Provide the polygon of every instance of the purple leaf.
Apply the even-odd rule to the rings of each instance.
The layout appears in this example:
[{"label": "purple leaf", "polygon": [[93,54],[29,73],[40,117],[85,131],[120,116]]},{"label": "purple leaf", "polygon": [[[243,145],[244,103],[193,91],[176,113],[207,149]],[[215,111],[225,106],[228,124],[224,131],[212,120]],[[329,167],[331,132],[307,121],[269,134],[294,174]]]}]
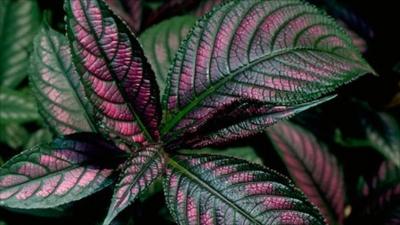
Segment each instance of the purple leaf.
[{"label": "purple leaf", "polygon": [[162,135],[169,134],[173,135],[188,132],[194,132],[222,109],[237,102],[258,101],[270,108],[292,107],[318,99],[327,94],[332,92],[338,87],[355,79],[360,76],[373,71],[355,48],[346,33],[332,20],[312,6],[299,1],[270,1],[251,0],[247,1],[231,1],[218,7],[198,22],[179,50],[173,66],[170,71],[164,104],[168,111],[165,125],[162,129]]},{"label": "purple leaf", "polygon": [[131,159],[127,163],[121,176],[119,181],[115,187],[114,194],[108,214],[103,224],[104,225],[109,225],[117,215],[137,198],[139,194],[151,185],[157,178],[161,176],[164,171],[164,157],[159,153],[160,146],[149,146],[140,151]]},{"label": "purple leaf", "polygon": [[96,117],[104,133],[110,135],[116,139],[120,139],[128,143],[141,143],[156,141],[160,138],[158,129],[161,113],[159,102],[159,94],[154,74],[150,67],[136,38],[129,29],[105,4],[102,0],[67,0],[65,6],[67,14],[67,23],[69,39],[71,43],[75,62],[85,84],[86,95],[94,105]]},{"label": "purple leaf", "polygon": [[243,160],[221,156],[180,156],[170,161],[167,171],[167,176],[164,182],[164,189],[170,212],[179,225],[190,225],[226,224],[254,224],[261,225],[278,224],[303,225],[310,224],[314,225],[325,224],[324,220],[317,210],[289,180],[273,171],[267,169],[259,165],[249,163]]},{"label": "purple leaf", "polygon": [[[234,110],[227,109],[216,113],[216,116],[200,127],[193,132],[189,132],[182,138],[178,138],[180,141],[182,146],[193,148],[199,148],[216,145],[220,145],[253,135],[265,129],[266,126],[269,126],[283,119],[289,118],[300,112],[304,111],[308,109],[331,99],[336,96],[330,96],[318,100],[292,106],[282,106],[278,107],[244,103],[240,104],[232,104],[227,108],[233,108]],[[170,146],[174,144],[176,148],[180,146],[175,142],[171,142]]]},{"label": "purple leaf", "polygon": [[318,141],[314,135],[298,126],[287,122],[282,122],[266,130],[277,151],[283,160],[291,176],[297,185],[305,194],[310,200],[314,204],[320,209],[322,213],[328,220],[330,225],[340,224],[344,223],[345,187],[343,174],[334,156],[330,154],[326,146]]},{"label": "purple leaf", "polygon": [[88,134],[77,134],[57,139],[50,144],[38,146],[23,152],[5,163],[0,169],[0,206],[15,208],[49,208],[53,207],[83,198],[100,190],[112,183],[111,176],[118,163],[117,157],[122,153],[115,146],[107,142],[103,141],[100,137]]},{"label": "purple leaf", "polygon": [[58,135],[63,135],[81,132],[95,132],[97,129],[94,121],[92,117],[92,112],[89,103],[84,97],[84,91],[78,74],[72,62],[71,52],[65,37],[45,25],[34,39],[34,51],[31,57],[30,83],[38,103],[39,110],[43,118],[51,129]]}]

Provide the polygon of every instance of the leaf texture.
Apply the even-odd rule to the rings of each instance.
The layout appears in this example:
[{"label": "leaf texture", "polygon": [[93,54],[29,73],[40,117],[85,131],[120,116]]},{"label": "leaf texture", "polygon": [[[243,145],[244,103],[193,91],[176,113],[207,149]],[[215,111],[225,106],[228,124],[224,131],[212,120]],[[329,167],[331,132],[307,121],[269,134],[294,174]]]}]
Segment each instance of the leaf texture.
[{"label": "leaf texture", "polygon": [[[109,185],[112,181],[111,177],[112,173],[116,166],[116,157],[122,153],[108,142],[103,141],[97,136],[86,134],[79,134],[57,139],[50,144],[38,146],[23,152],[5,163],[0,169],[0,206],[4,206],[12,208],[23,208],[27,209],[36,208],[49,208],[80,199],[96,192]],[[109,159],[108,163],[104,159]]]},{"label": "leaf texture", "polygon": [[157,82],[160,88],[160,93],[164,93],[168,71],[168,70],[181,43],[184,39],[188,33],[191,27],[195,24],[196,18],[192,16],[179,16],[162,22],[153,26],[145,31],[140,37],[140,41],[143,47],[145,53],[156,74]]},{"label": "leaf texture", "polygon": [[11,123],[20,123],[33,121],[39,118],[36,107],[33,100],[28,96],[22,93],[10,89],[0,88],[0,124]]},{"label": "leaf texture", "polygon": [[251,164],[246,161],[222,156],[181,156],[171,161],[167,171],[167,177],[164,182],[165,194],[170,211],[179,225],[196,224],[206,225],[211,224],[256,224],[260,225],[279,224],[295,225],[300,224],[325,224],[324,220],[317,210],[308,202],[302,193],[295,188],[289,180],[274,172],[256,164]]},{"label": "leaf texture", "polygon": [[[317,105],[330,100],[337,96],[328,96],[308,103],[291,106],[270,107],[258,104],[250,104],[246,102],[239,104],[232,104],[226,109],[216,113],[217,115],[198,129],[185,135],[184,138],[178,138],[182,143],[179,144],[193,148],[202,148],[208,146],[222,145],[223,144],[253,135],[264,130],[266,126],[272,125],[280,120],[289,118],[299,113]],[[176,142],[169,144],[179,146]],[[230,109],[234,109],[231,112]]]},{"label": "leaf texture", "polygon": [[142,4],[142,0],[105,0],[105,1],[115,13],[123,19],[130,27],[134,32],[138,33],[140,30],[141,25],[142,21],[143,8]]},{"label": "leaf texture", "polygon": [[345,187],[343,174],[335,157],[329,153],[328,149],[324,144],[319,142],[313,134],[308,131],[288,122],[282,122],[266,130],[277,151],[283,160],[292,178],[296,184],[308,197],[312,203],[316,205],[332,225],[344,223]]},{"label": "leaf texture", "polygon": [[0,53],[0,85],[4,87],[13,88],[17,87],[26,77],[29,64],[29,60],[28,59],[33,38],[39,27],[40,21],[40,11],[36,0],[2,0],[0,3]]},{"label": "leaf texture", "polygon": [[87,96],[93,104],[95,109],[95,115],[104,133],[114,136],[114,139],[121,139],[129,144],[157,140],[159,136],[158,128],[160,120],[161,110],[159,102],[159,93],[154,74],[150,67],[136,38],[129,29],[107,6],[102,0],[68,0],[65,5],[67,20],[68,33],[76,65],[84,83]]},{"label": "leaf texture", "polygon": [[158,178],[164,173],[164,159],[160,152],[160,146],[149,146],[144,149],[140,150],[133,158],[128,161],[121,176],[119,181],[115,187],[114,193],[108,214],[103,224],[106,225],[110,224],[117,215],[137,198],[139,194],[143,192],[147,188]]},{"label": "leaf texture", "polygon": [[237,102],[256,101],[263,103],[270,108],[283,106],[288,107],[318,99],[343,84],[347,83],[364,74],[373,71],[357,51],[344,31],[330,18],[308,4],[294,0],[275,1],[255,0],[243,1],[233,0],[219,6],[198,22],[178,52],[174,65],[170,72],[164,103],[169,112],[166,124],[162,130],[162,134],[187,130],[195,130],[216,114],[219,110]]},{"label": "leaf texture", "polygon": [[65,37],[45,25],[44,24],[34,41],[34,51],[31,57],[31,62],[30,83],[38,103],[39,110],[43,118],[51,129],[58,135],[65,135],[80,132],[96,132],[97,129],[92,114],[91,107],[87,99],[85,101],[83,86],[72,62],[71,52],[67,41]]}]

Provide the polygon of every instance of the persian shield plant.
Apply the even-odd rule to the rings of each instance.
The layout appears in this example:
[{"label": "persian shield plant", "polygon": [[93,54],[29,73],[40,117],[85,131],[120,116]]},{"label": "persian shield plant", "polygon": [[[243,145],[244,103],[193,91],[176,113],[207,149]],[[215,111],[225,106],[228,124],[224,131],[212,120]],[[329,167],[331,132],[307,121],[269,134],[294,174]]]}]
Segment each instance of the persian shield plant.
[{"label": "persian shield plant", "polygon": [[[358,51],[345,31],[332,19],[311,5],[297,0],[231,0],[219,5],[196,22],[190,31],[179,32],[182,37],[187,33],[173,60],[170,51],[165,59],[162,52],[144,52],[138,39],[125,22],[115,15],[103,0],[65,0],[67,33],[65,37],[44,24],[34,41],[34,52],[31,58],[30,82],[36,96],[41,114],[48,125],[59,137],[52,142],[25,151],[5,163],[0,170],[0,205],[8,208],[31,209],[50,208],[81,199],[113,184],[114,191],[110,207],[103,224],[107,225],[157,179],[162,179],[166,203],[173,218],[179,224],[326,224],[326,220],[319,211],[289,179],[265,167],[232,157],[201,154],[181,154],[179,150],[201,148],[229,142],[262,132],[268,126],[336,97],[335,89],[363,75],[374,72]],[[290,125],[284,124],[269,133],[279,143],[280,133]],[[282,150],[294,155],[298,153],[282,144]],[[165,90],[160,101],[159,85]],[[148,61],[144,54],[154,56]],[[330,155],[321,152],[328,161]],[[173,64],[167,69],[169,60]],[[333,169],[338,170],[332,160]]]}]

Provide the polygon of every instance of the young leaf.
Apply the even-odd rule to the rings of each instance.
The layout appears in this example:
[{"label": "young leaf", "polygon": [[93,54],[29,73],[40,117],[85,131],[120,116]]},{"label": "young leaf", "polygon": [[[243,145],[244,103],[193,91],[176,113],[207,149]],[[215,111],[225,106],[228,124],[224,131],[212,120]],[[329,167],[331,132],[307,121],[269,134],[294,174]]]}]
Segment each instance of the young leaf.
[{"label": "young leaf", "polygon": [[26,129],[22,126],[16,123],[12,123],[10,124],[3,124],[5,125],[0,124],[0,143],[2,143],[6,144],[11,147],[11,148],[16,149],[24,145],[24,144],[29,137],[29,135]]},{"label": "young leaf", "polygon": [[52,136],[51,132],[47,129],[43,128],[43,129],[38,130],[32,134],[30,136],[24,146],[26,150],[33,147],[42,143],[47,143],[51,141],[52,140]]},{"label": "young leaf", "polygon": [[212,10],[212,8],[222,3],[225,0],[203,0],[195,11],[194,13],[195,15],[201,17],[199,16],[204,16],[204,15]]},{"label": "young leaf", "polygon": [[39,117],[34,101],[31,100],[29,96],[27,96],[22,93],[10,89],[0,88],[0,124],[11,123],[20,123],[33,121],[38,119]]},{"label": "young leaf", "polygon": [[36,0],[0,0],[0,40],[1,38],[0,47],[0,85],[4,87],[13,88],[17,87],[26,76],[29,63],[28,58],[33,38],[40,24],[40,17],[39,8]]},{"label": "young leaf", "polygon": [[349,82],[366,73],[373,71],[358,52],[345,32],[331,19],[313,7],[303,2],[294,0],[274,1],[255,0],[243,1],[233,0],[216,8],[209,14],[199,21],[179,50],[173,66],[170,72],[164,104],[169,111],[169,116],[165,125],[162,130],[163,135],[171,131],[178,132],[189,129],[195,130],[216,114],[220,109],[228,106],[233,103],[243,101],[259,101],[271,107],[288,107],[318,99],[322,96],[333,91],[341,85]]},{"label": "young leaf", "polygon": [[34,41],[34,51],[31,57],[31,62],[30,83],[38,102],[39,110],[43,118],[54,132],[59,135],[63,135],[81,132],[96,132],[96,127],[93,118],[91,118],[92,114],[89,103],[84,97],[84,91],[79,77],[73,64],[69,46],[65,37],[45,25],[44,24]]},{"label": "young leaf", "polygon": [[88,134],[77,134],[57,139],[50,144],[35,147],[16,156],[4,164],[0,169],[0,206],[15,208],[49,208],[73,201],[78,200],[102,189],[110,184],[112,180],[110,177],[118,162],[117,157],[122,153],[115,146],[107,142],[103,141],[100,137]]},{"label": "young leaf", "polygon": [[159,152],[161,146],[149,146],[139,152],[131,159],[127,163],[121,176],[119,181],[116,186],[109,211],[103,225],[107,225],[111,223],[114,218],[124,209],[136,199],[140,193],[150,186],[164,171],[164,158]]},{"label": "young leaf", "polygon": [[318,141],[313,134],[291,123],[282,122],[266,130],[277,151],[283,160],[291,176],[297,185],[305,194],[321,211],[330,224],[334,225],[339,224],[343,224],[344,220],[345,188],[343,174],[334,156],[330,154],[326,146]]},{"label": "young leaf", "polygon": [[107,6],[103,0],[66,0],[65,7],[67,14],[67,21],[68,33],[76,65],[85,85],[86,94],[93,104],[95,109],[95,113],[103,132],[107,135],[111,135],[118,139],[124,140],[128,143],[143,143],[147,141],[157,140],[159,136],[158,128],[161,114],[159,100],[159,93],[154,74],[150,67],[136,38],[129,29]]},{"label": "young leaf", "polygon": [[280,224],[303,225],[310,224],[314,225],[326,223],[315,207],[310,204],[301,192],[297,190],[289,180],[282,176],[257,164],[251,164],[246,161],[222,156],[180,156],[170,161],[167,171],[167,176],[164,182],[165,193],[170,212],[179,225],[196,224],[255,224],[259,225]]},{"label": "young leaf", "polygon": [[162,22],[146,30],[140,37],[140,41],[143,47],[145,54],[155,71],[157,82],[160,88],[160,93],[164,92],[168,70],[179,47],[181,42],[185,38],[191,27],[195,24],[196,18],[192,16],[183,16],[179,17],[176,17]]}]

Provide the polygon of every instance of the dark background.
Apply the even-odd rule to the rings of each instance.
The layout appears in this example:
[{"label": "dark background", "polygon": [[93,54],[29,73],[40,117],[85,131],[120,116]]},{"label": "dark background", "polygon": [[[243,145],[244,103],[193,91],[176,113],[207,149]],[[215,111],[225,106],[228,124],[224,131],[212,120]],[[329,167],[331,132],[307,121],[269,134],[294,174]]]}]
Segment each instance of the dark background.
[{"label": "dark background", "polygon": [[[357,202],[356,188],[358,179],[361,175],[368,176],[374,173],[383,159],[380,155],[370,149],[351,150],[337,145],[333,142],[334,130],[339,127],[351,136],[362,135],[359,130],[363,128],[359,118],[364,115],[364,109],[358,103],[366,103],[370,105],[370,110],[377,111],[386,111],[398,119],[400,116],[398,108],[389,109],[385,107],[399,90],[399,74],[394,73],[392,69],[395,64],[400,61],[400,13],[397,1],[347,0],[337,0],[347,9],[362,18],[367,26],[361,26],[359,21],[346,21],[341,14],[327,7],[328,12],[345,21],[348,25],[368,42],[368,50],[365,54],[366,59],[378,73],[380,77],[375,77],[371,75],[365,76],[339,90],[340,96],[335,100],[297,116],[294,121],[303,125],[314,132],[319,138],[328,144],[343,166],[348,192],[348,202]],[[107,189],[95,195],[73,204],[68,205],[59,209],[44,211],[35,211],[33,215],[17,212],[13,212],[0,208],[0,218],[10,225],[18,225],[27,224],[31,225],[70,224],[83,224],[87,225],[100,223],[104,217],[110,201],[112,191]],[[122,213],[118,220],[115,224],[165,224],[174,224],[171,220],[165,207],[163,193],[155,193],[145,201],[138,201]],[[259,135],[233,144],[237,146],[249,145],[253,146],[266,165],[287,175],[286,169],[274,151],[266,136]],[[39,0],[42,9],[53,11],[53,25],[61,31],[63,27],[63,13],[61,0]],[[366,223],[360,223],[361,219],[351,216],[346,224],[374,224],[373,219]],[[326,0],[309,0],[314,3],[326,7],[332,1]],[[129,221],[131,216],[135,222]],[[0,148],[7,148],[5,145]]]}]

